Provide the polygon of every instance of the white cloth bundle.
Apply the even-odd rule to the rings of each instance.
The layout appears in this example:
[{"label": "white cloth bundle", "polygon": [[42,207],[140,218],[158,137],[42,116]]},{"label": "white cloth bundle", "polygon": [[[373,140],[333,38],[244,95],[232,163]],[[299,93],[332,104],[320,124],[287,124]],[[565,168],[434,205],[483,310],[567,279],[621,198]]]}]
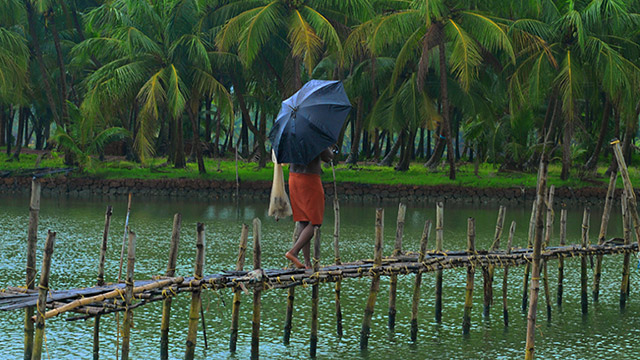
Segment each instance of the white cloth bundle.
[{"label": "white cloth bundle", "polygon": [[270,199],[270,203],[267,215],[275,217],[276,221],[282,218],[292,215],[292,210],[288,196],[285,190],[282,164],[278,163],[273,150],[272,153],[272,160],[274,164],[274,173]]}]

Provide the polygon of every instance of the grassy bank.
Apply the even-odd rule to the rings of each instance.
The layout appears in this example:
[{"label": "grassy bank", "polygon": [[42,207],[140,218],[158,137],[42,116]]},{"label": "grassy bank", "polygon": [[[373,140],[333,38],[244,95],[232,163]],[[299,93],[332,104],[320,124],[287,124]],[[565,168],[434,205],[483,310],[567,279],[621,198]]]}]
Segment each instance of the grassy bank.
[{"label": "grassy bank", "polygon": [[[456,180],[449,180],[447,168],[442,168],[435,171],[429,171],[420,163],[413,163],[407,172],[396,172],[393,168],[377,166],[370,163],[362,162],[354,167],[341,164],[336,166],[336,181],[341,182],[349,182],[369,184],[442,185],[454,185],[472,187],[534,187],[536,182],[536,173],[498,171],[499,167],[492,164],[481,164],[476,177],[472,164],[459,164]],[[91,177],[109,179],[134,178],[145,179],[182,178],[236,181],[236,164],[232,159],[219,160],[215,159],[205,159],[205,165],[208,172],[205,176],[198,174],[196,163],[189,163],[185,169],[175,169],[166,164],[166,159],[154,159],[145,166],[132,162],[120,160],[97,162],[92,168],[72,172],[70,176],[77,177]],[[549,184],[577,188],[591,186],[606,186],[608,179],[604,177],[605,166],[599,167],[597,174],[587,179],[581,179],[575,170],[567,181],[560,180],[561,164],[551,164],[549,168]],[[241,181],[272,181],[273,167],[270,162],[266,168],[258,169],[256,163],[238,162],[238,173]],[[23,169],[36,168],[37,154],[22,154],[19,162],[13,161],[3,151],[0,155],[0,170],[18,172]],[[51,156],[43,156],[39,163],[39,167],[61,168],[65,167],[62,157],[54,152]],[[631,179],[634,184],[640,184],[640,171],[632,166],[630,170]],[[326,167],[323,176],[323,181],[332,181],[333,177],[331,167]],[[287,172],[287,166],[285,166],[285,176]]]}]

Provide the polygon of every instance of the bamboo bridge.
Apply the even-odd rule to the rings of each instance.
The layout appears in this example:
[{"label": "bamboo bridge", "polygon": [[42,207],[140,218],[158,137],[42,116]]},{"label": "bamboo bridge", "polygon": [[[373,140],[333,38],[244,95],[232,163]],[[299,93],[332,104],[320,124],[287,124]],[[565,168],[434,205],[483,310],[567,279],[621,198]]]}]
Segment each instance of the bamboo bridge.
[{"label": "bamboo bridge", "polygon": [[[296,286],[312,286],[310,356],[315,358],[318,345],[318,315],[319,287],[321,283],[335,283],[336,332],[342,336],[341,282],[351,278],[371,278],[371,284],[364,311],[360,339],[360,349],[367,350],[374,309],[382,276],[390,278],[388,325],[391,330],[395,325],[398,275],[415,274],[411,313],[411,341],[417,341],[422,274],[433,271],[436,275],[435,294],[435,318],[439,323],[442,319],[442,275],[444,270],[464,267],[467,271],[462,333],[467,335],[470,330],[475,271],[480,270],[483,276],[483,312],[487,315],[493,302],[493,285],[496,268],[503,268],[502,302],[505,327],[508,323],[507,291],[509,267],[525,266],[524,280],[516,280],[522,288],[522,311],[528,311],[526,358],[533,358],[536,317],[541,278],[548,318],[552,315],[547,264],[554,259],[558,261],[557,298],[558,305],[562,304],[564,259],[576,257],[581,261],[581,307],[584,315],[588,312],[588,292],[587,263],[589,258],[596,258],[591,289],[594,300],[598,299],[604,255],[624,254],[620,288],[620,307],[625,307],[629,292],[630,256],[639,251],[640,225],[635,197],[618,144],[613,144],[625,190],[620,202],[623,216],[623,237],[606,239],[607,226],[614,198],[618,170],[611,173],[597,244],[589,242],[590,210],[586,208],[583,215],[581,244],[566,245],[566,208],[560,211],[560,246],[549,246],[550,235],[555,216],[553,209],[554,187],[546,188],[546,163],[541,161],[537,197],[533,205],[529,229],[529,247],[513,249],[512,244],[516,223],[511,223],[504,248],[500,250],[506,207],[500,206],[493,243],[487,251],[475,248],[476,227],[474,218],[467,219],[467,249],[459,251],[443,251],[443,202],[436,203],[435,246],[429,250],[432,223],[426,220],[418,251],[406,251],[402,246],[406,206],[400,203],[393,253],[383,256],[383,209],[376,209],[374,258],[352,262],[342,262],[340,255],[340,209],[338,199],[334,197],[335,224],[333,238],[334,264],[320,266],[321,228],[315,228],[312,269],[263,269],[261,265],[261,220],[253,220],[253,271],[244,270],[250,230],[248,224],[242,227],[236,269],[216,274],[203,275],[205,255],[204,224],[197,223],[196,252],[194,275],[189,277],[177,276],[175,271],[181,227],[181,214],[175,214],[166,273],[148,280],[134,280],[136,234],[131,231],[124,234],[120,273],[127,239],[126,274],[115,283],[104,284],[106,243],[110,227],[111,207],[107,207],[98,274],[98,282],[95,287],[61,290],[49,290],[50,265],[57,233],[48,231],[38,289],[35,289],[35,254],[40,196],[39,179],[33,178],[28,239],[27,286],[0,289],[0,310],[25,310],[25,358],[41,359],[46,320],[62,314],[72,314],[68,320],[94,319],[94,359],[98,359],[100,338],[99,325],[101,315],[123,312],[122,359],[127,359],[132,338],[132,313],[137,308],[156,301],[163,301],[160,341],[161,358],[168,359],[168,338],[172,298],[184,293],[191,297],[185,359],[193,359],[197,342],[198,322],[202,317],[201,292],[206,289],[229,289],[234,295],[229,343],[229,352],[236,352],[241,294],[252,296],[252,322],[251,359],[259,359],[261,292],[282,289],[287,292],[287,309],[284,327],[284,341],[287,345],[290,337]],[[294,240],[303,228],[297,223],[293,235]],[[631,243],[634,233],[638,242]]]}]

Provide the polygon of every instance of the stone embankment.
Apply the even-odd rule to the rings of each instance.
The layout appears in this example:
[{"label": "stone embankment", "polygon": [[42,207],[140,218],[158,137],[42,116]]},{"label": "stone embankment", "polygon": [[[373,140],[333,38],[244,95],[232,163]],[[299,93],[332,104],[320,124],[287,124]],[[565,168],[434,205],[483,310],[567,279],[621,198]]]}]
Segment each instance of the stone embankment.
[{"label": "stone embankment", "polygon": [[[106,179],[63,177],[49,177],[41,179],[43,196],[96,197],[117,197],[126,195],[130,192],[138,196],[194,198],[207,199],[234,199],[236,192],[236,183],[232,181],[215,181],[195,179]],[[449,185],[433,186],[360,184],[352,183],[338,183],[337,188],[340,199],[344,201],[373,203],[402,201],[417,204],[438,201],[466,204],[494,204],[517,205],[529,204],[535,198],[535,188],[474,188]],[[574,189],[565,187],[557,188],[555,193],[556,203],[563,203],[579,205],[604,203],[606,192],[606,186]],[[239,193],[240,198],[261,200],[270,198],[271,181],[240,182]],[[31,177],[15,177],[13,178],[0,178],[0,194],[29,194]],[[332,197],[334,192],[333,183],[325,183],[325,192],[328,198]],[[618,189],[617,198],[622,190]]]}]

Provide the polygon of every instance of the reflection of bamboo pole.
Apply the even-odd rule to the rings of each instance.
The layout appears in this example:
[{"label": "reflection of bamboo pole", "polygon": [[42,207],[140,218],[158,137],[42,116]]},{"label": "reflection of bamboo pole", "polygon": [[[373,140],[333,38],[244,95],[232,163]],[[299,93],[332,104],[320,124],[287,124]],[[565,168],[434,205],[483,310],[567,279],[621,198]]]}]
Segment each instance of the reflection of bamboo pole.
[{"label": "reflection of bamboo pole", "polygon": [[[261,298],[262,286],[259,286],[254,289],[253,298],[252,332],[251,345],[251,360],[257,360],[259,357],[259,339],[260,327],[261,305]],[[253,220],[253,264],[254,270],[261,270],[261,221],[257,218]]]},{"label": "reflection of bamboo pole", "polygon": [[129,231],[129,236],[127,256],[127,269],[125,283],[125,291],[124,295],[125,305],[125,310],[123,320],[122,343],[122,348],[121,359],[125,360],[129,358],[130,342],[130,333],[133,322],[133,313],[130,307],[133,296],[134,280],[135,251],[136,241],[136,236],[134,232]]},{"label": "reflection of bamboo pole", "polygon": [[[529,284],[529,279],[531,268],[531,266],[528,262],[525,266],[523,284],[522,307],[522,311],[526,312],[528,306]],[[533,244],[535,224],[536,206],[536,201],[533,201],[529,225],[528,238],[528,247],[531,248]]]},{"label": "reflection of bamboo pole", "polygon": [[[622,279],[620,291],[620,308],[623,309],[626,307],[626,301],[628,297],[629,293],[630,260],[630,256],[629,252],[624,254],[623,262]],[[629,215],[628,205],[629,206],[626,190],[623,195],[621,200],[623,219],[624,240],[624,244],[627,245],[631,243],[632,236],[631,231],[631,218]]]},{"label": "reflection of bamboo pole", "polygon": [[[188,331],[186,345],[185,359],[189,360],[194,358],[197,337],[198,321],[200,317],[200,308],[202,304],[201,299],[201,286],[199,285],[193,290],[192,295],[189,316]],[[196,257],[194,271],[194,279],[198,280],[202,279],[205,260],[205,232],[203,223],[197,223]]]},{"label": "reflection of bamboo pole", "polygon": [[[319,282],[316,282],[312,287],[311,319],[310,351],[310,357],[315,359],[317,350],[318,336],[318,314],[319,292]],[[314,233],[313,266],[314,274],[318,274],[320,267],[320,242],[321,232],[319,227],[314,227]]]},{"label": "reflection of bamboo pole", "polygon": [[[553,229],[554,217],[553,205],[555,190],[555,186],[551,185],[548,191],[547,205],[546,218],[546,222],[545,237],[544,242],[543,249],[545,249],[549,246],[552,233]],[[548,273],[547,268],[547,261],[543,261],[542,265],[543,267],[543,281],[547,315],[547,320],[551,321],[552,316],[551,305],[550,290]]]},{"label": "reflection of bamboo pole", "polygon": [[[33,350],[32,354],[29,354],[29,358],[35,360],[40,360],[42,355],[42,348],[44,336],[45,324],[45,317],[43,311],[46,307],[47,296],[49,289],[49,279],[51,260],[55,243],[56,233],[49,230],[45,245],[43,260],[40,276],[39,292],[37,306],[37,313],[35,323],[35,335],[33,345]],[[26,319],[30,321],[32,319]]]},{"label": "reflection of bamboo pole", "polygon": [[[30,202],[29,209],[29,222],[28,227],[27,250],[26,279],[26,290],[34,289],[36,273],[36,259],[37,237],[40,205],[41,183],[35,176],[32,181]],[[29,359],[33,351],[34,324],[31,320],[34,310],[33,306],[25,308],[24,329],[24,358]]]},{"label": "reflection of bamboo pole", "polygon": [[[582,314],[588,314],[587,276],[587,258],[584,254],[581,258],[581,304]],[[590,209],[585,207],[583,215],[582,230],[582,248],[586,248],[589,244],[589,235]]]},{"label": "reflection of bamboo pole", "polygon": [[[503,286],[502,293],[503,291],[503,309],[504,325],[508,326],[509,322],[508,311],[507,293],[508,277],[509,268],[507,264],[504,269]],[[507,247],[507,254],[511,254],[512,246],[513,239],[516,227],[516,222],[512,221],[510,228]]]},{"label": "reflection of bamboo pole", "polygon": [[[235,287],[233,291],[234,293],[232,308],[232,313],[231,332],[229,348],[233,354],[236,350],[237,339],[238,335],[239,313],[241,302],[241,288]],[[242,271],[244,267],[246,250],[247,247],[249,226],[244,223],[242,226],[238,257],[236,264],[236,271]]]},{"label": "reflection of bamboo pole", "polygon": [[[560,256],[558,259],[558,279],[557,298],[557,302],[558,308],[562,306],[563,289],[564,269],[564,257]],[[560,230],[560,235],[559,233],[560,241],[560,246],[564,246],[566,242],[566,235],[567,213],[566,206],[563,202],[561,211]]]},{"label": "reflection of bamboo pole", "polygon": [[[340,266],[341,261],[339,245],[340,231],[340,209],[338,200],[337,195],[334,195],[334,201],[333,199],[334,207],[334,250],[335,264]],[[335,300],[336,322],[336,327],[337,335],[340,339],[343,335],[342,317],[341,304],[341,285],[342,281],[338,279],[335,284]],[[333,192],[338,191],[335,188]],[[334,178],[335,176],[335,169],[334,171]],[[335,187],[335,181],[333,186]]]},{"label": "reflection of bamboo pole", "polygon": [[[372,279],[369,296],[366,305],[360,337],[360,350],[367,350],[370,332],[372,315],[373,315],[377,294],[379,290],[380,274],[376,273]],[[384,210],[379,207],[376,211],[375,236],[374,263],[374,268],[380,267],[382,263],[384,214]]]},{"label": "reflection of bamboo pole", "polygon": [[[439,201],[436,205],[436,246],[435,250],[438,252],[442,252],[443,248],[443,203]],[[436,322],[440,323],[442,316],[442,281],[443,279],[442,274],[442,270],[436,270],[435,303],[435,318]]]},{"label": "reflection of bamboo pole", "polygon": [[[171,241],[169,253],[169,258],[167,268],[165,275],[172,278],[175,274],[175,269],[177,261],[178,247],[180,239],[181,225],[181,214],[177,212],[174,216]],[[160,358],[164,360],[168,359],[169,355],[168,353],[169,333],[170,316],[172,300],[172,297],[168,297],[163,300],[162,310],[160,352]]]},{"label": "reflection of bamboo pole", "polygon": [[[463,319],[462,327],[463,335],[468,335],[470,330],[471,320],[471,312],[473,301],[473,290],[474,282],[475,268],[472,266],[467,268],[467,276],[465,296]],[[471,254],[475,253],[475,218],[468,218],[467,237],[467,252]]]},{"label": "reflection of bamboo pole", "polygon": [[[488,317],[490,313],[490,308],[493,303],[493,283],[495,268],[494,266],[482,267],[482,271],[484,282],[483,288],[484,292],[484,298],[483,316]],[[494,240],[489,250],[493,252],[499,248],[500,244],[500,240],[503,230],[506,207],[501,205],[499,209],[499,213],[497,219]]]},{"label": "reflection of bamboo pole", "polygon": [[[396,310],[397,282],[398,280],[397,275],[393,274],[390,277],[389,304],[388,323],[389,329],[392,333],[395,327]],[[406,208],[405,204],[400,203],[398,210],[395,244],[393,252],[393,256],[402,255],[402,242],[405,218]]]},{"label": "reflection of bamboo pole", "polygon": [[[617,170],[613,170],[611,173],[602,217],[599,235],[598,236],[598,245],[602,245],[605,240],[611,209],[615,194],[615,188],[617,177]],[[598,303],[603,256],[599,254],[596,258],[596,263],[594,271],[593,287],[592,291],[593,301]]]},{"label": "reflection of bamboo pole", "polygon": [[[420,298],[420,292],[422,277],[422,270],[419,270],[416,275],[414,288],[412,305],[411,326],[411,341],[415,342],[417,340],[418,324],[417,320],[418,316],[418,309]],[[421,240],[420,251],[418,257],[418,262],[421,263],[424,261],[424,258],[427,251],[427,246],[431,230],[431,220],[426,220]]]},{"label": "reflection of bamboo pole", "polygon": [[[288,345],[290,341],[290,337],[292,329],[292,320],[294,309],[295,291],[295,287],[293,286],[289,288],[288,287],[287,306],[284,329],[283,344]],[[300,222],[296,222],[293,234],[293,243],[295,244],[303,229],[304,229],[304,225]],[[292,262],[290,266],[294,266]]]},{"label": "reflection of bamboo pole", "polygon": [[[109,233],[110,223],[112,212],[112,206],[107,206],[105,217],[105,225],[103,233],[103,237],[102,241],[99,261],[97,282],[97,286],[101,286],[104,285],[104,267],[106,256],[108,235]],[[100,344],[99,340],[100,318],[100,314],[94,318],[93,346],[93,360],[99,360],[99,354]]]}]

